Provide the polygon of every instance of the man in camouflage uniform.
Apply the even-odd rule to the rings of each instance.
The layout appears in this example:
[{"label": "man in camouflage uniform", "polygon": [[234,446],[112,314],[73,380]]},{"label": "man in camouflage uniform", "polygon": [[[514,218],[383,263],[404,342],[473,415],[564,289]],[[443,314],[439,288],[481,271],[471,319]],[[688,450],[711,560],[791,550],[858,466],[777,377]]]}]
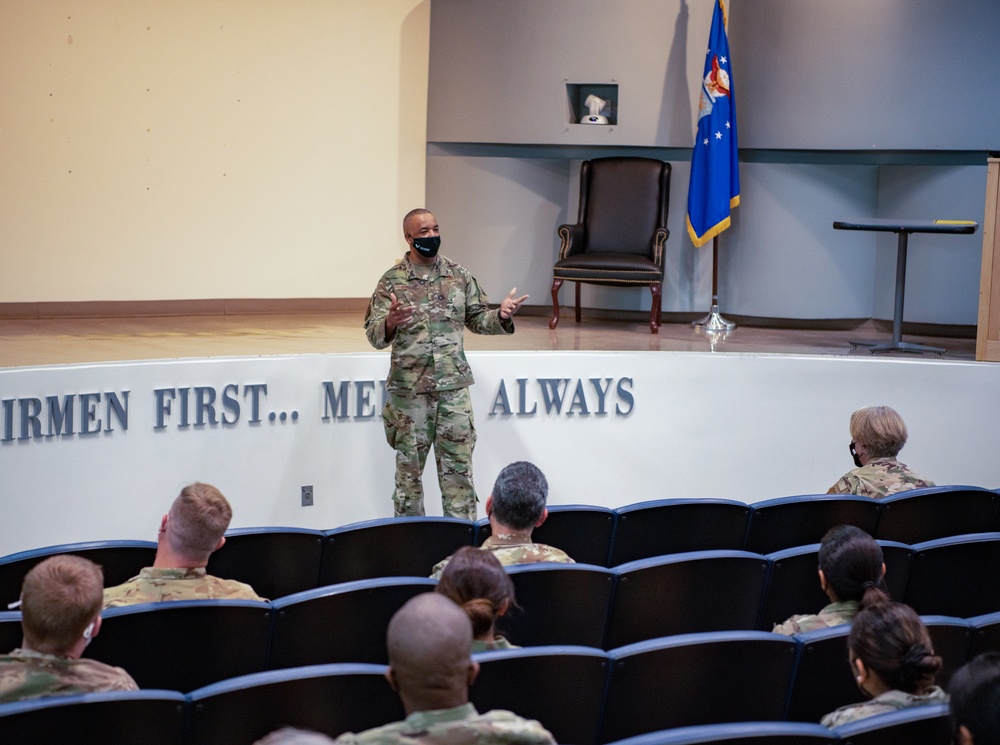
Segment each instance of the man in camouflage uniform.
[{"label": "man in camouflage uniform", "polygon": [[337,738],[338,745],[482,745],[554,745],[555,739],[538,721],[524,719],[509,711],[495,710],[480,715],[468,699],[468,689],[478,674],[479,664],[471,658],[472,627],[468,616],[452,601],[439,593],[423,593],[411,599],[394,615],[388,627],[387,640],[389,666],[386,676],[399,695],[407,715],[405,720],[356,734],[346,733]]},{"label": "man in camouflage uniform", "polygon": [[137,684],[124,670],[81,656],[89,641],[100,632],[103,579],[101,568],[89,561],[77,556],[57,555],[40,562],[27,573],[22,586],[21,603],[23,639],[21,647],[0,658],[0,703],[51,696],[103,691],[138,690]]},{"label": "man in camouflage uniform", "polygon": [[829,490],[829,494],[854,494],[877,499],[906,490],[934,486],[933,482],[922,477],[897,460],[896,456],[907,440],[907,429],[900,415],[889,406],[874,406],[863,408],[853,413],[850,422],[850,433],[852,440],[849,448],[857,467],[840,478]]},{"label": "man in camouflage uniform", "polygon": [[474,380],[464,352],[464,327],[478,334],[513,334],[512,316],[528,296],[515,297],[515,287],[496,309],[490,310],[487,297],[469,271],[437,253],[440,243],[440,229],[433,214],[423,208],[408,212],[403,221],[404,236],[410,251],[380,279],[365,316],[366,338],[377,350],[392,345],[390,369],[386,385],[389,396],[382,414],[387,440],[396,451],[394,515],[424,515],[422,471],[433,443],[445,516],[474,520],[477,512],[472,472],[472,455],[476,439],[469,387]]},{"label": "man in camouflage uniform", "polygon": [[104,608],[151,602],[198,599],[231,599],[264,600],[249,585],[208,575],[205,568],[212,553],[225,543],[224,534],[232,518],[232,507],[218,489],[208,484],[195,483],[185,487],[161,521],[158,537],[158,545],[153,567],[142,568],[140,574],[122,584],[104,591]]},{"label": "man in camouflage uniform", "polygon": [[[563,550],[532,541],[533,529],[543,524],[548,515],[546,504],[548,489],[547,480],[537,467],[525,461],[519,461],[506,466],[500,473],[485,506],[491,528],[491,534],[482,545],[481,549],[490,551],[504,566],[542,562],[563,563],[575,563]],[[435,565],[431,577],[439,579],[450,557]]]}]

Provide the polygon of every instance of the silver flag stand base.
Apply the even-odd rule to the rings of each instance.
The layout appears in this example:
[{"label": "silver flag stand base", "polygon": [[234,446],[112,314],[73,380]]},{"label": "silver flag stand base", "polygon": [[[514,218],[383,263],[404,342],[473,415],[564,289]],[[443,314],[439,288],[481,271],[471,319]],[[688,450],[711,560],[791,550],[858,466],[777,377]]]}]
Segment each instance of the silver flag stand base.
[{"label": "silver flag stand base", "polygon": [[727,332],[736,328],[736,324],[724,318],[719,312],[717,304],[713,304],[709,313],[703,317],[691,323],[690,327],[710,332]]}]

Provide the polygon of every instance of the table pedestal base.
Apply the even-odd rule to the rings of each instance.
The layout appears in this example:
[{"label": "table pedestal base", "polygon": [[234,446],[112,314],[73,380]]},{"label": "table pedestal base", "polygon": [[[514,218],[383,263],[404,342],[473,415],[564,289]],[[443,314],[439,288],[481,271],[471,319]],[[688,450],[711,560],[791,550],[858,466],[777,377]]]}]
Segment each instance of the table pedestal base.
[{"label": "table pedestal base", "polygon": [[895,340],[888,342],[882,342],[855,340],[848,342],[855,348],[861,346],[868,347],[871,353],[890,351],[902,351],[916,353],[936,353],[942,356],[947,350],[943,348],[920,344]]}]

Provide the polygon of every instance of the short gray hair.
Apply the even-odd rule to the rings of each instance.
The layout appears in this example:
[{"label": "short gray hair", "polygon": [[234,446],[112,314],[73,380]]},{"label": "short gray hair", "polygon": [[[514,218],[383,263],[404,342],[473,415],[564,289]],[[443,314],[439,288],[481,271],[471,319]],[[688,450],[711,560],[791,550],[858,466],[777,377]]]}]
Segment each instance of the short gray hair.
[{"label": "short gray hair", "polygon": [[527,461],[518,461],[507,466],[499,473],[492,492],[492,507],[495,518],[501,524],[515,530],[526,530],[533,527],[541,519],[545,509],[548,491],[548,485],[545,477],[537,467]]}]

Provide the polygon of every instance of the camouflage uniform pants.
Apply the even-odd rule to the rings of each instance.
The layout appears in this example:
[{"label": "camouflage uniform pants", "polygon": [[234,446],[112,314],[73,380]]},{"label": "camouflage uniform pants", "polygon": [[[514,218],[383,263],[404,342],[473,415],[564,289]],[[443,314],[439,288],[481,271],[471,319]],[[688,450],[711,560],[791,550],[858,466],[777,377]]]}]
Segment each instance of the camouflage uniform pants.
[{"label": "camouflage uniform pants", "polygon": [[395,516],[425,515],[422,475],[429,450],[433,444],[445,516],[475,520],[477,499],[473,484],[472,459],[476,438],[470,394],[468,387],[455,390],[416,394],[402,394],[391,390],[382,415],[388,442],[396,451],[395,489],[393,495]]}]

